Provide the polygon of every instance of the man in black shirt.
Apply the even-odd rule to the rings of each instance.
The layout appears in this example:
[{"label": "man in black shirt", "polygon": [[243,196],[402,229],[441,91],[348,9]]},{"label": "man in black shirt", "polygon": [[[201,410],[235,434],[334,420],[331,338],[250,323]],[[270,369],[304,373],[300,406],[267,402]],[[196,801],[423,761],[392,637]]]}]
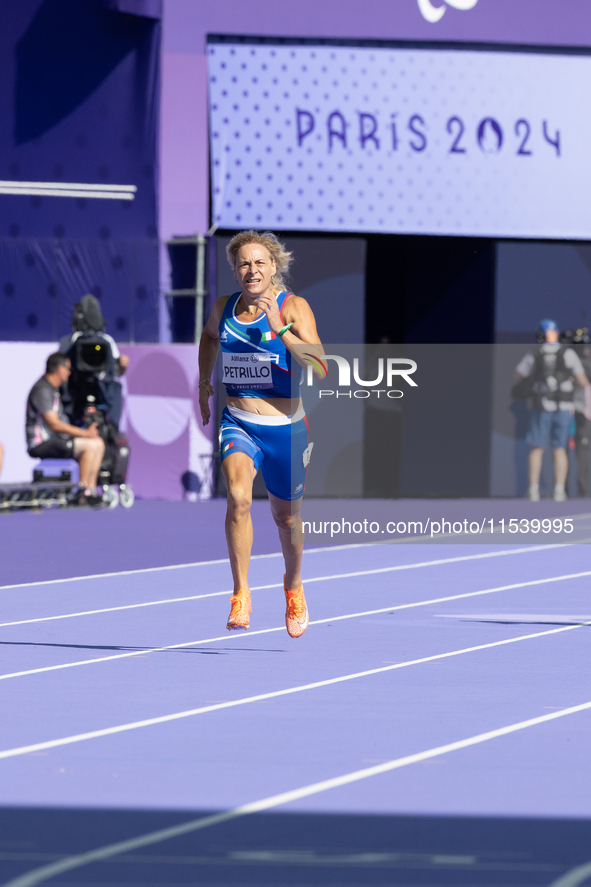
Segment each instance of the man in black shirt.
[{"label": "man in black shirt", "polygon": [[95,424],[86,429],[69,424],[60,399],[60,388],[69,378],[71,369],[70,360],[66,355],[58,352],[47,357],[46,372],[35,384],[28,395],[26,413],[26,429],[27,447],[29,455],[35,458],[73,458],[79,462],[80,472],[80,485],[84,490],[89,497],[96,486],[98,474],[104,453],[104,443]]}]

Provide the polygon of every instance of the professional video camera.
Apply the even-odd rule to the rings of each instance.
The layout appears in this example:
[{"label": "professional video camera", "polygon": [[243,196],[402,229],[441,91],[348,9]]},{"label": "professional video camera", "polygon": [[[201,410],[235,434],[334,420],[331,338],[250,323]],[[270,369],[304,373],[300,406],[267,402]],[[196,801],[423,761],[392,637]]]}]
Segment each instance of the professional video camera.
[{"label": "professional video camera", "polygon": [[[112,508],[119,503],[129,508],[134,502],[133,490],[126,483],[126,477],[129,454],[128,440],[118,427],[122,403],[121,383],[116,378],[117,366],[112,347],[113,340],[104,333],[105,323],[98,300],[93,295],[86,295],[74,307],[72,326],[74,331],[60,343],[60,350],[70,358],[72,371],[63,396],[63,403],[72,423],[84,427],[96,424],[99,433],[105,443],[105,453],[99,474],[99,483],[103,488],[103,497]],[[111,485],[119,485],[119,495],[111,489]]]},{"label": "professional video camera", "polygon": [[591,343],[591,340],[589,336],[589,331],[587,327],[582,327],[575,329],[567,328],[560,335],[560,344],[577,345],[587,345]]},{"label": "professional video camera", "polygon": [[566,329],[561,333],[560,342],[565,345],[573,347],[582,363],[583,369],[589,381],[591,381],[591,339],[589,335],[589,331],[587,327],[580,327],[576,329]]},{"label": "professional video camera", "polygon": [[69,416],[74,424],[81,424],[88,398],[92,396],[95,402],[117,425],[120,413],[121,385],[115,378],[115,363],[109,339],[104,333],[106,325],[97,299],[91,295],[86,295],[73,308],[72,335],[63,338],[59,349],[70,357],[72,373],[62,400]]},{"label": "professional video camera", "polygon": [[85,410],[88,397],[92,396],[95,402],[101,404],[101,408],[109,413],[109,407],[107,393],[105,386],[100,384],[109,372],[111,361],[111,350],[108,342],[91,334],[74,340],[67,353],[70,358],[72,369],[71,376],[67,386],[67,395],[64,399],[64,404],[69,415],[74,424],[79,424]]}]

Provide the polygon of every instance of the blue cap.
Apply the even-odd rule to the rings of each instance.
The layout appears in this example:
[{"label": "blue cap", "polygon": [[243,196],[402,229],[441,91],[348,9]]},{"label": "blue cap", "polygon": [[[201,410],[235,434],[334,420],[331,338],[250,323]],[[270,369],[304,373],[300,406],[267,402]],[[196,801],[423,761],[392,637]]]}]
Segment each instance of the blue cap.
[{"label": "blue cap", "polygon": [[550,330],[555,331],[559,331],[557,324],[553,320],[549,319],[544,319],[539,323],[538,330],[544,334]]}]

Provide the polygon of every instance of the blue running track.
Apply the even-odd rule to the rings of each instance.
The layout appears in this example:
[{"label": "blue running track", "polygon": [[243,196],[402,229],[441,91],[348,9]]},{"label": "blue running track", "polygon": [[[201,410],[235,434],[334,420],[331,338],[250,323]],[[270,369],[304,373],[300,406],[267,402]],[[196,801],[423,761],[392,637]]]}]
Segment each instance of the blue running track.
[{"label": "blue running track", "polygon": [[[139,503],[135,513],[83,515],[88,527],[95,518],[93,551],[70,566],[33,564],[34,537],[21,550],[23,578],[0,589],[0,885],[216,885],[342,885],[574,887],[591,881],[591,784],[591,562],[588,545],[375,545],[314,549],[306,553],[304,574],[311,624],[303,638],[292,641],[285,632],[282,562],[268,524],[252,564],[253,611],[249,633],[225,632],[232,583],[221,540],[176,551],[178,562],[153,554],[144,526],[163,517]],[[62,534],[70,517],[50,515],[2,517],[12,534],[37,520],[49,551],[51,531]],[[128,563],[117,546],[109,557],[109,534],[125,520]],[[222,535],[218,503],[211,503],[211,534]],[[18,580],[17,554],[6,550],[7,574]],[[190,511],[161,504],[182,523]],[[96,568],[96,545],[103,545],[102,570]]]}]

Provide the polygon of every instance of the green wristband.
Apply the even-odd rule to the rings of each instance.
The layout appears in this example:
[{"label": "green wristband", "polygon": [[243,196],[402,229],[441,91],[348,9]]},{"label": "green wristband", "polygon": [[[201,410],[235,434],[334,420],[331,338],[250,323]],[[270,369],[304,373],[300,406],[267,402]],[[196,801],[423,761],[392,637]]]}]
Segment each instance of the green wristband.
[{"label": "green wristband", "polygon": [[281,337],[286,332],[294,325],[294,321],[285,326],[277,333],[277,337]]}]

